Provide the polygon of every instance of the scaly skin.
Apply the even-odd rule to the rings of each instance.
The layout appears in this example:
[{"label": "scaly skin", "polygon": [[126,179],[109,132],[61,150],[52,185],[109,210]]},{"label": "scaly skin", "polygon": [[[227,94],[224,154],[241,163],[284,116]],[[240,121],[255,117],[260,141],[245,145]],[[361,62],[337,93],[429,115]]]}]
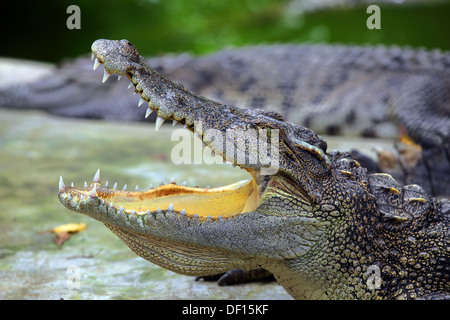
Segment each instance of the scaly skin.
[{"label": "scaly skin", "polygon": [[[251,179],[220,188],[201,189],[169,184],[143,192],[120,191],[102,186],[98,173],[88,188],[66,187],[61,178],[58,197],[67,208],[87,215],[102,222],[140,256],[170,270],[187,275],[206,276],[237,268],[247,269],[262,268],[270,271],[289,294],[298,299],[385,299],[448,298],[450,294],[449,201],[430,198],[418,185],[401,187],[391,176],[384,174],[371,175],[347,154],[326,153],[326,143],[311,130],[285,121],[275,112],[242,109],[222,104],[200,97],[165,78],[148,66],[135,47],[126,40],[117,41],[97,40],[92,46],[93,54],[105,67],[105,81],[112,72],[127,76],[151,110],[157,110],[157,129],[164,119],[175,120],[200,137],[214,128],[226,142],[226,131],[259,129],[278,153],[258,152],[273,162],[264,162],[262,157],[251,163],[249,156],[240,164],[227,147],[222,153],[220,139],[204,140],[206,145],[249,172]],[[236,135],[230,140],[235,148],[242,151],[242,136]],[[277,163],[277,170],[267,170],[267,163]],[[251,141],[245,140],[244,147],[251,147]]]},{"label": "scaly skin", "polygon": [[[299,45],[279,45],[243,47],[225,50],[207,56],[195,57],[186,54],[147,59],[147,63],[167,78],[182,83],[187,89],[225,104],[252,109],[264,107],[278,112],[291,122],[308,127],[320,134],[355,135],[397,138],[399,128],[421,146],[417,148],[402,144],[397,154],[389,154],[387,163],[385,153],[380,154],[378,169],[372,172],[385,172],[391,174],[403,184],[419,184],[432,195],[438,197],[450,197],[450,53],[437,50],[430,50],[379,46]],[[98,79],[103,70],[92,71],[92,64],[88,57],[81,57],[55,69],[52,73],[31,83],[23,83],[12,87],[0,88],[0,107],[45,109],[54,114],[75,117],[144,121],[145,108],[134,108],[139,98],[128,93],[126,81],[116,81],[110,80],[103,84]]]}]

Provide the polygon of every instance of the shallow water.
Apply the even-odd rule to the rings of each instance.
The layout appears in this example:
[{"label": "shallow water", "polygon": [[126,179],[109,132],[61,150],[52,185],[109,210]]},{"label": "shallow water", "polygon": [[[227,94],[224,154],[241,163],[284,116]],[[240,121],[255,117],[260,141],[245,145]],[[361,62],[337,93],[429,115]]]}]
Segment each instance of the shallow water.
[{"label": "shallow water", "polygon": [[[210,186],[221,185],[248,178],[246,172],[227,164],[214,166],[190,165],[177,166],[172,163],[169,152],[177,142],[170,139],[173,128],[166,124],[156,133],[153,124],[139,123],[111,123],[96,121],[59,118],[35,111],[20,112],[0,109],[0,196],[2,209],[0,213],[0,299],[291,299],[277,283],[254,283],[221,288],[214,283],[195,282],[193,277],[182,276],[163,269],[135,255],[101,223],[87,217],[68,210],[61,205],[57,198],[59,176],[63,176],[65,183],[74,182],[75,186],[82,186],[85,180],[90,182],[96,170],[100,167],[102,183],[109,179],[110,187],[116,180],[120,188],[126,183],[130,189],[137,185],[145,189],[162,181],[168,182],[172,176],[179,184],[185,180],[189,185]],[[85,231],[74,235],[59,248],[53,241],[53,233],[41,233],[64,223],[84,222],[88,225]],[[368,151],[375,145],[389,146],[388,142],[377,140],[366,141],[355,138],[340,139],[328,137],[329,149],[347,149],[355,147]]]}]

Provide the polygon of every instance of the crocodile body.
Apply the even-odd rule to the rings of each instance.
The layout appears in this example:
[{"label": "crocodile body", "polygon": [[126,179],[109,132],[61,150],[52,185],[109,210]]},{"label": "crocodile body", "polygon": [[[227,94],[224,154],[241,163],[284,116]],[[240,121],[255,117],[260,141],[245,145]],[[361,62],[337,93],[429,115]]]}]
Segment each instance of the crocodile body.
[{"label": "crocodile body", "polygon": [[[290,121],[308,127],[321,134],[346,135],[357,135],[373,137],[396,137],[400,126],[422,148],[414,161],[397,160],[395,166],[381,167],[381,171],[390,173],[403,183],[417,183],[434,196],[450,196],[450,54],[437,51],[388,47],[363,47],[316,45],[278,45],[230,49],[202,57],[194,57],[187,54],[148,59],[148,63],[165,76],[183,84],[187,89],[225,104],[248,108],[264,108],[278,112]],[[38,108],[46,109],[55,114],[76,117],[101,118],[127,121],[143,121],[145,110],[131,107],[138,103],[139,97],[127,94],[127,84],[123,82],[109,81],[102,85],[98,83],[99,73],[93,73],[89,58],[80,58],[60,66],[50,75],[31,83],[0,90],[0,105],[5,107]]]},{"label": "crocodile body", "polygon": [[[121,191],[101,185],[99,171],[95,176],[91,185],[85,188],[67,187],[60,178],[58,198],[67,208],[87,215],[102,222],[140,256],[167,269],[187,275],[206,276],[237,268],[248,269],[263,268],[271,272],[288,293],[298,299],[436,299],[450,298],[450,202],[445,199],[438,201],[416,185],[402,186],[387,174],[368,175],[366,170],[348,154],[336,152],[328,153],[326,142],[311,130],[284,120],[282,115],[272,111],[242,109],[204,98],[167,79],[148,66],[135,47],[126,40],[119,41],[97,40],[92,46],[97,65],[103,63],[105,67],[104,81],[113,73],[128,77],[144,102],[148,103],[147,115],[152,111],[157,114],[156,129],[167,119],[180,124],[200,138],[217,154],[248,171],[251,178],[228,186],[210,189],[192,188],[171,183],[146,191]],[[242,134],[254,131],[259,134],[257,156],[251,160],[250,149],[255,141]],[[210,132],[216,133],[215,139],[206,138]],[[239,152],[244,152],[244,159],[239,160]],[[269,165],[277,164],[275,171]]]}]

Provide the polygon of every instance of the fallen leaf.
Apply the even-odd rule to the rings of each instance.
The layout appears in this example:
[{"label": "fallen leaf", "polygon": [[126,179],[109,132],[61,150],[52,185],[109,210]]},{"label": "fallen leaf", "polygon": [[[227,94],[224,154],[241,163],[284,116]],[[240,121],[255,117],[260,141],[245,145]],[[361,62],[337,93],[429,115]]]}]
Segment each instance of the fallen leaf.
[{"label": "fallen leaf", "polygon": [[61,247],[63,243],[70,239],[71,235],[72,234],[84,231],[86,228],[86,224],[84,223],[69,223],[71,224],[66,224],[58,226],[46,232],[51,232],[55,234],[53,241],[59,246],[57,247]]},{"label": "fallen leaf", "polygon": [[59,247],[61,247],[63,243],[70,239],[70,233],[68,232],[63,231],[55,235],[55,237],[53,239],[54,243]]},{"label": "fallen leaf", "polygon": [[49,230],[57,235],[63,232],[70,233],[76,233],[84,231],[86,228],[86,224],[84,223],[69,223],[71,224],[66,224],[56,227],[51,230]]}]

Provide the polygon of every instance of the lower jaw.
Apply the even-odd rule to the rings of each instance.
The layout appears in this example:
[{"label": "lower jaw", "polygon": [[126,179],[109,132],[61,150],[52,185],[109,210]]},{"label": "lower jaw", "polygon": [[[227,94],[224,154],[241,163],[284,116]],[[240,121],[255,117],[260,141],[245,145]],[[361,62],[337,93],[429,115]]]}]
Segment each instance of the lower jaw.
[{"label": "lower jaw", "polygon": [[[99,205],[105,206],[109,212],[120,212],[131,214],[141,215],[169,210],[185,216],[198,218],[202,220],[209,219],[220,219],[231,218],[245,212],[253,211],[257,206],[259,198],[256,182],[252,179],[240,181],[223,187],[211,188],[188,187],[171,183],[144,191],[126,191],[102,186],[98,178],[88,187],[83,189],[71,187],[63,187],[62,178],[60,184],[60,200],[66,202],[66,206],[75,208],[83,201],[98,198]],[[61,193],[65,193],[65,199],[62,199]]]}]

